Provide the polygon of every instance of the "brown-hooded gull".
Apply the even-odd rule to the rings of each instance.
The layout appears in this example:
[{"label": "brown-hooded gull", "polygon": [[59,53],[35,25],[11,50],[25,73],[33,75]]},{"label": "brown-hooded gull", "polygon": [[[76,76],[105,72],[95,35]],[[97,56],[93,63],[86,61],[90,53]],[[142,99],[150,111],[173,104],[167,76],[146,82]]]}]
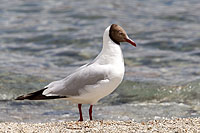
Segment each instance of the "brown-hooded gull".
[{"label": "brown-hooded gull", "polygon": [[136,47],[136,44],[128,36],[123,28],[116,24],[113,24],[106,28],[103,37],[103,47],[101,51],[97,57],[91,62],[81,67],[76,70],[71,74],[65,78],[57,81],[52,82],[41,90],[31,93],[24,95],[20,96],[15,100],[22,100],[26,99],[33,100],[41,100],[52,99],[63,98],[78,104],[79,111],[80,117],[79,121],[83,121],[82,112],[81,108],[82,104],[90,104],[89,113],[90,120],[92,120],[92,106],[102,98],[108,95],[114,91],[122,81],[124,76],[124,72],[125,72],[123,55],[120,46],[120,42],[127,42],[131,44]]}]

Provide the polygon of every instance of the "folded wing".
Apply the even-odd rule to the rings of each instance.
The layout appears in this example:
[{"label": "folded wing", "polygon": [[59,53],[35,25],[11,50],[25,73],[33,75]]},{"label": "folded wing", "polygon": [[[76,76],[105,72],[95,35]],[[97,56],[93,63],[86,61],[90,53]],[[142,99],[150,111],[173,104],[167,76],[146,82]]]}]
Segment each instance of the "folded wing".
[{"label": "folded wing", "polygon": [[78,96],[85,91],[86,91],[87,86],[96,86],[100,82],[103,80],[107,79],[107,75],[106,71],[103,71],[103,69],[101,67],[87,66],[83,68],[70,75],[64,79],[57,81],[55,81],[51,83],[47,86],[45,87],[47,88],[42,94],[46,96],[68,96],[66,97],[74,96]]}]

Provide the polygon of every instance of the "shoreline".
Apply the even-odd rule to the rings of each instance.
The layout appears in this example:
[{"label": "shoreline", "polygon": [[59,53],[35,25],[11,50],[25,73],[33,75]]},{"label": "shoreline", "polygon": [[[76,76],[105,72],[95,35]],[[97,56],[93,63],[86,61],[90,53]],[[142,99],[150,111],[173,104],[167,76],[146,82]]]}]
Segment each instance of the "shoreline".
[{"label": "shoreline", "polygon": [[97,121],[99,120],[89,121],[78,122],[76,121],[64,122],[60,122],[38,123],[24,123],[4,122],[0,123],[0,132],[5,133],[3,132],[9,133],[13,132],[18,133],[23,132],[27,132],[31,133],[35,132],[42,133],[71,132],[167,132],[172,131],[178,133],[187,132],[196,133],[200,132],[200,118],[175,118],[171,119],[153,120],[146,122],[140,122],[140,123],[133,121],[121,121],[105,120]]}]

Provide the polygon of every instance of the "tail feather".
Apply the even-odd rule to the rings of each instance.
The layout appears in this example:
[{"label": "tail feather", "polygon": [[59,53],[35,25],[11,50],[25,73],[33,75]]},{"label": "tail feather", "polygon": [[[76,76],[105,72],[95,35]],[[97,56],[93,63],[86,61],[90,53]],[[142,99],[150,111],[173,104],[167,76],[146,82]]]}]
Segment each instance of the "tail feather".
[{"label": "tail feather", "polygon": [[24,95],[18,97],[14,100],[26,100],[24,99],[33,100],[42,100],[51,99],[66,98],[66,96],[48,96],[42,95],[43,91],[48,88],[44,88],[46,89],[42,89],[38,91]]}]

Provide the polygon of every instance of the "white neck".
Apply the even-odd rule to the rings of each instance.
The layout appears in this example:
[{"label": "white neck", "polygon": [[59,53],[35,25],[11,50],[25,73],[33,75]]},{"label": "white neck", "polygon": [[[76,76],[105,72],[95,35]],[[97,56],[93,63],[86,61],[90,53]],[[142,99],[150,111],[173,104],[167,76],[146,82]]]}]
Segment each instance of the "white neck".
[{"label": "white neck", "polygon": [[119,64],[124,65],[123,55],[121,50],[120,45],[119,45],[115,43],[110,39],[109,35],[110,25],[105,31],[103,37],[103,46],[102,50],[95,60],[96,63],[103,64]]}]

